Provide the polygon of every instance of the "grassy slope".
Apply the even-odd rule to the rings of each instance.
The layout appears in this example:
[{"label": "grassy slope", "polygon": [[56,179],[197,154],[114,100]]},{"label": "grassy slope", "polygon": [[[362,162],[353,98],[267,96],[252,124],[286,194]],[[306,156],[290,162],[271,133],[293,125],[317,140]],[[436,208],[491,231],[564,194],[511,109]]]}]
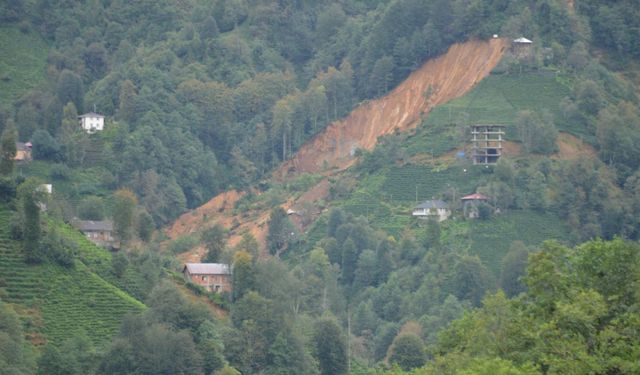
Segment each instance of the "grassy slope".
[{"label": "grassy slope", "polygon": [[11,212],[3,208],[0,212],[0,276],[1,280],[0,297],[10,302],[38,312],[42,322],[27,327],[30,331],[42,334],[47,341],[58,344],[75,333],[84,330],[98,345],[106,343],[117,330],[124,315],[144,309],[144,305],[100,276],[90,268],[100,264],[109,264],[111,255],[105,251],[92,245],[87,241],[78,241],[78,258],[83,261],[77,261],[74,268],[68,269],[52,264],[28,265],[23,262],[23,257],[19,242],[10,239],[9,233]]},{"label": "grassy slope", "polygon": [[[435,108],[416,131],[404,141],[402,146],[410,158],[419,155],[427,156],[416,160],[426,160],[429,165],[422,165],[419,161],[400,167],[392,165],[371,175],[361,178],[353,194],[347,199],[337,203],[352,214],[366,216],[373,227],[385,230],[397,237],[405,230],[410,229],[420,236],[423,224],[409,215],[416,200],[441,198],[448,189],[455,188],[458,195],[471,193],[486,180],[488,169],[461,161],[436,166],[431,161],[432,156],[437,157],[464,145],[454,123],[461,121],[465,123],[484,123],[493,122],[507,125],[511,130],[511,138],[515,136],[514,125],[518,111],[527,109],[536,111],[547,110],[554,114],[560,114],[559,102],[570,93],[570,88],[551,71],[508,75],[506,74],[489,76],[467,95]],[[498,277],[500,270],[500,261],[509,248],[512,241],[521,240],[527,245],[534,246],[547,239],[555,239],[565,242],[573,242],[563,222],[551,212],[544,213],[515,210],[507,212],[488,221],[468,220],[450,220],[442,224],[443,242],[478,255]],[[321,219],[310,229],[308,241],[311,246],[321,237],[326,227],[326,219]],[[569,129],[559,123],[558,128],[582,136],[582,129]]]},{"label": "grassy slope", "polygon": [[501,260],[508,251],[512,241],[521,241],[529,246],[536,246],[546,240],[554,239],[564,243],[572,243],[573,241],[560,218],[550,213],[544,213],[528,210],[512,210],[486,221],[480,220],[462,220],[446,222],[443,226],[443,242],[456,244],[461,248],[466,249],[470,254],[477,255],[483,262],[495,275],[499,277],[501,266]]},{"label": "grassy slope", "polygon": [[522,110],[540,111],[545,110],[555,115],[556,125],[560,130],[569,132],[577,136],[588,136],[585,129],[567,126],[562,120],[560,114],[560,104],[562,99],[570,95],[571,91],[566,78],[551,71],[541,71],[518,74],[508,74],[490,75],[468,94],[436,108],[431,112],[426,120],[427,125],[432,126],[459,122],[480,123],[494,123],[507,125],[507,136],[513,139],[517,137],[514,127],[518,112]]},{"label": "grassy slope", "polygon": [[48,47],[46,43],[37,33],[33,32],[24,33],[20,32],[16,26],[4,26],[0,28],[0,104],[7,104],[11,102],[24,92],[41,84],[45,78],[46,59],[48,54]]}]

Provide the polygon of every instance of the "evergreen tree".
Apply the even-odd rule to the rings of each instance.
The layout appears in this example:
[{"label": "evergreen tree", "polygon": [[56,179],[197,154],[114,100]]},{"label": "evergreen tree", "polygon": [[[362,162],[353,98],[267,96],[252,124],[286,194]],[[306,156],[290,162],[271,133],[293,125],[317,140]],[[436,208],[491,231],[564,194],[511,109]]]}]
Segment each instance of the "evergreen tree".
[{"label": "evergreen tree", "polygon": [[84,107],[84,87],[82,79],[80,76],[73,72],[65,69],[61,73],[58,79],[56,87],[56,94],[60,107],[66,103],[72,102],[78,111],[83,111]]},{"label": "evergreen tree", "polygon": [[392,364],[398,364],[403,370],[408,371],[422,366],[426,363],[425,349],[424,345],[419,336],[409,333],[401,333],[394,341],[391,347],[391,354],[388,361]]},{"label": "evergreen tree", "polygon": [[500,286],[508,297],[513,297],[523,292],[527,290],[522,279],[524,277],[526,270],[528,255],[528,251],[525,245],[520,241],[514,241],[511,245],[508,253],[503,258],[501,264]]},{"label": "evergreen tree", "polygon": [[342,283],[346,285],[352,285],[357,267],[358,253],[356,246],[353,240],[349,237],[344,243],[342,247],[342,260],[341,264],[342,272]]},{"label": "evergreen tree", "polygon": [[285,332],[280,332],[271,346],[269,350],[269,358],[268,373],[275,375],[294,375],[308,373],[308,366],[305,362],[305,353],[301,342],[290,333]]},{"label": "evergreen tree", "polygon": [[286,212],[280,207],[272,209],[268,223],[267,244],[269,251],[272,255],[278,255],[290,245],[295,236],[296,231],[289,219]]},{"label": "evergreen tree", "polygon": [[226,246],[227,234],[225,229],[219,224],[216,224],[212,227],[207,229],[202,233],[201,238],[205,245],[207,252],[203,262],[216,263],[220,261],[221,257],[225,250]]},{"label": "evergreen tree", "polygon": [[255,289],[255,272],[252,257],[250,254],[244,251],[239,251],[235,253],[233,261],[233,299],[238,300],[247,292]]},{"label": "evergreen tree", "polygon": [[0,175],[5,176],[9,176],[13,174],[14,168],[14,161],[17,151],[16,147],[17,133],[13,121],[8,120],[0,138]]},{"label": "evergreen tree", "polygon": [[155,225],[152,217],[146,210],[142,209],[138,214],[137,217],[138,233],[138,237],[143,241],[148,242],[151,238],[152,233],[155,228]]},{"label": "evergreen tree", "polygon": [[335,320],[327,317],[324,317],[317,321],[314,327],[314,336],[313,340],[316,357],[318,361],[321,375],[339,375],[346,374],[347,370],[347,363],[346,340],[341,329]]},{"label": "evergreen tree", "polygon": [[112,214],[115,232],[121,241],[126,241],[130,239],[132,233],[134,216],[135,209],[137,205],[137,199],[134,193],[130,190],[124,189],[120,189],[113,194],[113,201]]},{"label": "evergreen tree", "polygon": [[128,80],[123,80],[120,85],[118,115],[122,120],[130,124],[134,123],[136,119],[136,105],[137,95],[136,88],[132,81]]},{"label": "evergreen tree", "polygon": [[18,195],[20,208],[20,212],[22,219],[22,230],[24,241],[23,243],[26,261],[32,263],[38,263],[44,259],[44,254],[42,254],[40,244],[41,233],[40,210],[40,204],[43,198],[43,194],[40,181],[34,178],[27,178],[18,188]]}]

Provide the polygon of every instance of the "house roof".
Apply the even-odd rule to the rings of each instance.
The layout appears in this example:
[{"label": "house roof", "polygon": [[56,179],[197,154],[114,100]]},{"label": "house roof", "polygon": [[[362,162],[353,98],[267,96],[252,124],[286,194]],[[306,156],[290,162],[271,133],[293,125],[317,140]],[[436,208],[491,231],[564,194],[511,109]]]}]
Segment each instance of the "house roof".
[{"label": "house roof", "polygon": [[514,40],[513,39],[513,43],[529,44],[533,43],[532,41],[526,38],[522,37],[519,38]]},{"label": "house roof", "polygon": [[108,220],[102,221],[76,220],[71,224],[78,229],[83,232],[104,231],[113,231],[113,222]]},{"label": "house roof", "polygon": [[488,200],[488,197],[482,194],[477,193],[473,193],[475,194],[468,195],[461,198],[461,200],[465,201],[466,200]]},{"label": "house roof", "polygon": [[433,208],[438,209],[444,209],[448,208],[448,204],[445,202],[441,200],[427,200],[415,207],[415,209],[429,209]]},{"label": "house roof", "polygon": [[30,151],[32,146],[33,145],[29,142],[25,143],[21,142],[16,142],[16,150],[19,151]]},{"label": "house roof", "polygon": [[78,118],[95,117],[104,118],[105,116],[100,114],[94,113],[96,112],[88,112],[90,113],[83,114],[78,116]]},{"label": "house roof", "polygon": [[183,273],[185,269],[188,270],[189,274],[194,274],[217,275],[230,275],[231,273],[228,265],[220,263],[186,263],[183,271]]}]

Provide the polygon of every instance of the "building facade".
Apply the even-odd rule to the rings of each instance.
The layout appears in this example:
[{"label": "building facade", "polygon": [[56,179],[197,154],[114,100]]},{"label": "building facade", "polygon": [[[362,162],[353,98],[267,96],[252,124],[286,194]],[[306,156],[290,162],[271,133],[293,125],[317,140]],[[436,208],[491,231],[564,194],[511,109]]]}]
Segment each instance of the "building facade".
[{"label": "building facade", "polygon": [[95,133],[104,129],[104,116],[93,112],[91,112],[78,116],[79,121],[82,129],[89,134]]},{"label": "building facade", "polygon": [[203,287],[209,291],[219,293],[232,291],[231,271],[229,265],[220,263],[186,263],[183,269],[183,274],[186,280]]},{"label": "building facade", "polygon": [[451,210],[449,209],[449,205],[445,202],[441,200],[428,200],[415,207],[412,213],[412,216],[420,218],[431,218],[429,217],[437,218],[440,222],[445,220],[449,218],[451,214]]}]

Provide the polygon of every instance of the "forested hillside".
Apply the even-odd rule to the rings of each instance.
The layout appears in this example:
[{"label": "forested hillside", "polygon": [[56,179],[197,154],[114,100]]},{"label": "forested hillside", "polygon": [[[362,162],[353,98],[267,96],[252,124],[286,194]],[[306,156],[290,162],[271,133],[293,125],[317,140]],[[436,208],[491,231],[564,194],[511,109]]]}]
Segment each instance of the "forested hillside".
[{"label": "forested hillside", "polygon": [[[14,0],[0,3],[0,372],[6,374],[517,374],[634,374],[640,362],[640,328],[638,310],[640,208],[639,8],[634,1],[376,0],[305,1],[271,0],[96,1]],[[506,132],[500,161],[488,166],[471,163],[470,124],[502,124]],[[233,292],[213,293],[183,279],[184,261],[220,262],[231,265]],[[112,222],[118,252],[96,246],[71,226],[77,219]],[[414,207],[427,199],[452,210],[443,221],[411,217]],[[78,126],[78,116],[90,111],[105,115],[105,130],[88,135]],[[474,193],[485,198],[471,207],[460,198]],[[32,160],[15,160],[30,141]],[[532,41],[525,51],[511,42],[522,36]]]}]

